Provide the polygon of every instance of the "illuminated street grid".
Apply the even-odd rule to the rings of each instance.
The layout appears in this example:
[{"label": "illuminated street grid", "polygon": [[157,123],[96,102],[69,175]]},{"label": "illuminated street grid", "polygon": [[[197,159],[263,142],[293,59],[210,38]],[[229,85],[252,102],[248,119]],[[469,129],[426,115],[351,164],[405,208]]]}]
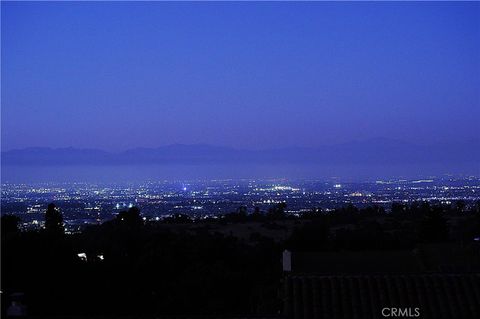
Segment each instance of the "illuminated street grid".
[{"label": "illuminated street grid", "polygon": [[62,210],[67,230],[73,232],[81,230],[84,225],[100,223],[113,218],[119,212],[135,205],[140,208],[145,220],[158,221],[174,214],[185,214],[194,218],[217,217],[222,214],[233,212],[242,205],[247,207],[249,214],[258,206],[263,212],[277,203],[286,202],[288,214],[300,214],[313,208],[331,209],[351,204],[360,207],[371,205],[383,206],[388,210],[392,202],[410,203],[416,201],[426,201],[449,204],[462,199],[468,205],[480,200],[480,178],[474,177],[451,178],[446,177],[418,180],[389,180],[358,183],[348,183],[335,180],[331,181],[252,180],[168,181],[147,182],[139,184],[108,185],[79,183],[63,184],[54,183],[32,184],[2,184],[2,195],[1,204],[2,214],[14,214],[21,218],[23,228],[42,228],[47,203],[53,202]]}]

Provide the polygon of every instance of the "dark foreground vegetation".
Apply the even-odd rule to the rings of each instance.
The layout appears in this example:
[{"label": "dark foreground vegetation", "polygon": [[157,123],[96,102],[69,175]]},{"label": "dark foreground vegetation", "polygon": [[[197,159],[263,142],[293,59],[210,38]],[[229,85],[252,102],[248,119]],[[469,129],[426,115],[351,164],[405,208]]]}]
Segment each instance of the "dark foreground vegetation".
[{"label": "dark foreground vegetation", "polygon": [[[183,215],[174,216],[159,222],[144,222],[139,210],[134,208],[121,213],[113,220],[97,226],[90,226],[83,233],[67,235],[63,233],[62,214],[51,204],[45,215],[45,228],[40,231],[18,231],[18,217],[2,216],[2,316],[15,298],[20,298],[29,315],[41,316],[90,315],[167,315],[171,314],[248,315],[273,315],[281,313],[282,251],[286,249],[297,251],[346,251],[411,249],[422,243],[454,242],[464,244],[473,244],[480,239],[480,203],[457,203],[451,205],[416,203],[410,205],[394,204],[388,212],[379,206],[361,209],[351,206],[327,212],[317,209],[298,217],[286,215],[283,203],[273,207],[267,212],[256,211],[250,212],[244,207],[219,219],[194,221]],[[235,231],[248,228],[249,232]]]}]

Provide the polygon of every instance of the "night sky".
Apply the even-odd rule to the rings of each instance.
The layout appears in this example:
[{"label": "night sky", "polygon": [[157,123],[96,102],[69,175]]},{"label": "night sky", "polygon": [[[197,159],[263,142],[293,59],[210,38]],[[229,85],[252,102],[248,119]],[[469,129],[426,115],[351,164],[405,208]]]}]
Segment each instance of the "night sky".
[{"label": "night sky", "polygon": [[36,146],[94,148],[116,151],[138,147],[154,147],[176,143],[201,143],[255,149],[295,146],[315,146],[382,137],[423,144],[461,141],[478,138],[480,108],[480,3],[127,3],[123,2],[107,3],[2,3],[2,121],[2,150]]}]

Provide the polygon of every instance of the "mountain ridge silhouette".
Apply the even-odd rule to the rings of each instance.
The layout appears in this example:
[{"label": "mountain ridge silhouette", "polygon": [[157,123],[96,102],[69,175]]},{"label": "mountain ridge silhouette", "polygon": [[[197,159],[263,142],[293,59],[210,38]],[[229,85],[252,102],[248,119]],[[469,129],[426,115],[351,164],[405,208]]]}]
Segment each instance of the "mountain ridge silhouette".
[{"label": "mountain ridge silhouette", "polygon": [[207,163],[211,164],[220,163],[286,163],[299,164],[303,163],[353,165],[359,164],[376,165],[423,163],[445,163],[453,165],[467,163],[480,165],[480,141],[473,140],[455,144],[449,143],[422,145],[382,138],[313,147],[290,147],[255,150],[244,149],[206,144],[174,144],[152,148],[140,147],[118,152],[112,152],[98,149],[65,147],[61,148],[35,147],[5,151],[1,153],[2,165],[61,165],[84,164],[96,165],[155,164],[178,163],[184,164]]}]

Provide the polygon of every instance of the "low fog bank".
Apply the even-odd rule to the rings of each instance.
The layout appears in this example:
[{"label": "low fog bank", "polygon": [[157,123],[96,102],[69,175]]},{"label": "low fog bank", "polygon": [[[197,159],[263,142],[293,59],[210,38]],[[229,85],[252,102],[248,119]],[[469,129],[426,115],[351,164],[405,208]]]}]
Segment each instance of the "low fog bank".
[{"label": "low fog bank", "polygon": [[95,182],[104,183],[137,182],[165,180],[236,179],[274,179],[279,178],[294,179],[327,179],[336,178],[346,181],[374,181],[379,179],[400,178],[418,178],[447,175],[465,175],[480,176],[480,170],[479,165],[473,164],[454,167],[442,164],[394,165],[328,165],[302,164],[174,164],[142,165],[2,165],[1,179],[3,183],[68,182]]}]

